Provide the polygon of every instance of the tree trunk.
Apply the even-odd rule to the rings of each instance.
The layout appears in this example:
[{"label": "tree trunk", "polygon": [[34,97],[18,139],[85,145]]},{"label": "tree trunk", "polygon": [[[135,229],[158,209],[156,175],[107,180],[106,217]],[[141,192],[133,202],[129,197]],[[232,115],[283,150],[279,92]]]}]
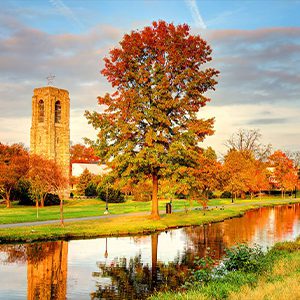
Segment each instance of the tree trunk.
[{"label": "tree trunk", "polygon": [[43,197],[42,195],[40,206],[41,207],[42,207],[43,209],[45,200],[46,196],[46,193]]},{"label": "tree trunk", "polygon": [[157,198],[158,192],[158,176],[157,171],[154,171],[152,175],[152,180],[153,184],[152,191],[152,210],[151,215],[152,219],[156,220],[160,219],[159,215],[158,206],[158,196]]},{"label": "tree trunk", "polygon": [[11,208],[10,193],[11,189],[9,189],[9,190],[5,192],[6,200],[5,198],[6,206],[7,208]]},{"label": "tree trunk", "polygon": [[39,216],[39,202],[37,198],[36,200],[36,207],[37,219]]},{"label": "tree trunk", "polygon": [[4,200],[6,201],[6,206],[7,208],[11,208],[11,201],[8,199]]},{"label": "tree trunk", "polygon": [[61,195],[60,204],[60,222],[61,226],[64,226],[63,211],[63,199]]}]

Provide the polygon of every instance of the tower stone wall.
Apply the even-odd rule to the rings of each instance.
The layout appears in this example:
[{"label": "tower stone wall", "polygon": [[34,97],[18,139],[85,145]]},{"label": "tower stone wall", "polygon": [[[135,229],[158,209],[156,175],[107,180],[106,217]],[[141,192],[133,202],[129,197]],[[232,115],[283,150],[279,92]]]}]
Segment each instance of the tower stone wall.
[{"label": "tower stone wall", "polygon": [[70,106],[69,91],[49,86],[34,89],[34,93],[32,99],[32,125],[30,135],[30,150],[31,154],[41,155],[48,159],[52,159],[61,166],[64,174],[68,179],[70,175]]}]

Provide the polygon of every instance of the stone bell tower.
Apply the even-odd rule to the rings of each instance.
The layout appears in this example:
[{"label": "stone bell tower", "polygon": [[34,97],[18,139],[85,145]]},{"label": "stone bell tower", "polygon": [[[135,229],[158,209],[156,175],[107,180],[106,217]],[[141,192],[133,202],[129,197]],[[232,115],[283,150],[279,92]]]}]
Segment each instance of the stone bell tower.
[{"label": "stone bell tower", "polygon": [[68,179],[70,175],[70,128],[69,124],[70,114],[70,106],[69,91],[50,86],[44,87],[34,89],[34,93],[32,99],[32,123],[30,137],[30,152],[33,154],[41,155],[48,159],[51,159],[57,162],[62,168],[63,172]]}]

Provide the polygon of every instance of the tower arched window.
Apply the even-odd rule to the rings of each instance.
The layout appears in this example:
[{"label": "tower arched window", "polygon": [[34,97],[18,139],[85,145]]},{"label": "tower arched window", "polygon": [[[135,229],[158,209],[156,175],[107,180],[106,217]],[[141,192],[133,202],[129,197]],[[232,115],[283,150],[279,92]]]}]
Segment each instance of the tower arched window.
[{"label": "tower arched window", "polygon": [[44,122],[44,101],[42,100],[40,100],[38,104],[38,119],[39,123]]},{"label": "tower arched window", "polygon": [[61,105],[60,101],[56,101],[55,104],[55,123],[60,123],[61,121]]}]

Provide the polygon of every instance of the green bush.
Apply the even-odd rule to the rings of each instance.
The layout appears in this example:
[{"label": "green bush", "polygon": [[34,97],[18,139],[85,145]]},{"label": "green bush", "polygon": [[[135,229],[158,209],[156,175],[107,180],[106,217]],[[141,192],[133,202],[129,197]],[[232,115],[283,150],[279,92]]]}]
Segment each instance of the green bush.
[{"label": "green bush", "polygon": [[60,203],[60,199],[58,195],[54,194],[48,193],[45,198],[44,205],[47,206],[59,205]]},{"label": "green bush", "polygon": [[32,199],[30,195],[29,188],[30,190],[30,182],[26,180],[20,180],[18,183],[17,187],[13,190],[12,195],[12,199],[17,200],[19,200],[19,204],[22,205],[34,205],[34,201]]},{"label": "green bush", "polygon": [[[240,244],[225,251],[225,255],[221,263],[210,256],[209,249],[208,250],[208,255],[202,258],[195,257],[193,268],[190,270],[188,278],[183,287],[188,288],[198,286],[202,287],[207,286],[213,286],[215,282],[220,283],[226,283],[223,287],[228,284],[231,285],[235,285],[236,280],[241,277],[240,274],[256,274],[267,268],[268,264],[270,265],[270,261],[266,260],[267,256],[262,250],[260,246],[256,245],[252,248],[245,244]],[[247,281],[251,281],[253,276],[249,276]],[[225,295],[227,291],[222,291],[221,295]],[[213,299],[219,299],[216,295],[214,295]],[[235,278],[232,283],[231,280],[232,278]],[[270,257],[269,260],[273,261]],[[237,275],[233,274],[237,273]]]},{"label": "green bush", "polygon": [[266,256],[259,245],[255,245],[254,247],[250,247],[245,244],[241,244],[225,250],[226,254],[223,264],[226,271],[235,271],[239,270],[247,272],[256,272],[261,270],[263,263],[263,258]]},{"label": "green bush", "polygon": [[220,198],[224,198],[222,199],[227,198],[225,199],[229,198],[232,198],[232,196],[231,192],[227,191],[224,191],[220,196]]},{"label": "green bush", "polygon": [[95,183],[91,182],[87,185],[87,186],[84,192],[85,196],[91,197],[96,196],[97,196],[97,187]]},{"label": "green bush", "polygon": [[192,281],[196,281],[200,282],[205,283],[209,282],[212,278],[213,271],[213,267],[215,262],[215,260],[208,256],[206,256],[202,258],[195,257],[194,263],[196,268],[197,269],[192,271]]},{"label": "green bush", "polygon": [[106,199],[108,203],[121,203],[125,202],[125,198],[123,193],[120,192],[122,191],[112,188],[106,188],[105,186],[101,186],[100,188],[99,186],[97,190],[98,196],[101,200],[106,201]]},{"label": "green bush", "polygon": [[218,196],[214,195],[212,191],[208,191],[207,194],[207,198],[210,199],[216,199],[217,197]]}]

